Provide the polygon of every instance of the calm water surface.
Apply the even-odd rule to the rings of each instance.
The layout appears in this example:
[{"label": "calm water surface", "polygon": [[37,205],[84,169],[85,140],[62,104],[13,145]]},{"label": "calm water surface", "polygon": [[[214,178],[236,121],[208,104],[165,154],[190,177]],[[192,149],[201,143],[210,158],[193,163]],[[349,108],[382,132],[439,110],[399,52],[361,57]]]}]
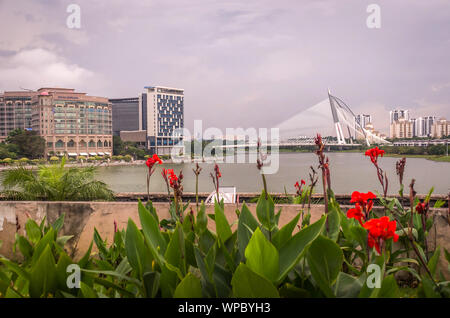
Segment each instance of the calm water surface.
[{"label": "calm water surface", "polygon": [[[338,194],[350,193],[356,190],[361,192],[374,191],[382,191],[376,175],[376,170],[368,158],[360,153],[326,153],[330,160],[332,189]],[[425,194],[434,185],[434,194],[447,194],[450,190],[450,163],[442,162],[436,162],[420,158],[407,158],[407,162],[404,176],[404,182],[406,189],[412,178],[416,179],[416,191],[421,194]],[[280,170],[275,174],[267,175],[269,191],[283,193],[285,186],[288,193],[294,193],[294,183],[302,178],[308,182],[309,166],[317,167],[317,157],[312,153],[280,153]],[[99,167],[97,174],[98,178],[109,184],[115,192],[146,192],[146,182],[147,166],[142,166],[127,166]],[[235,186],[238,192],[260,192],[263,186],[261,178],[255,164],[219,163],[222,176],[219,183],[223,186]],[[174,169],[177,174],[182,168],[184,176],[183,183],[185,192],[195,192],[195,176],[192,170],[196,163],[187,163],[183,164],[166,164],[157,167],[151,179],[150,190],[156,192],[166,192],[166,186],[160,174],[162,168]],[[398,193],[399,185],[395,169],[395,164],[398,158],[383,157],[379,159],[381,168],[386,171],[389,179],[389,193]],[[212,192],[214,188],[210,174],[214,169],[214,164],[201,163],[202,171],[199,177],[199,192]],[[321,181],[319,180],[317,192],[321,192]]]}]

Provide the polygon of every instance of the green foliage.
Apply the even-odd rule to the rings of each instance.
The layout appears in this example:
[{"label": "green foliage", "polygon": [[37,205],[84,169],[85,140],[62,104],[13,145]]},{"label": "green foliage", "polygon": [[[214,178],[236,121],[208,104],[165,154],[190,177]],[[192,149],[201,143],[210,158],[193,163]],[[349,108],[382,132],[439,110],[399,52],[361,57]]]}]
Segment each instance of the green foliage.
[{"label": "green foliage", "polygon": [[5,171],[2,183],[4,189],[2,192],[9,200],[35,200],[64,201],[68,200],[77,201],[102,200],[113,200],[113,193],[105,183],[94,179],[95,167],[78,168],[74,167],[69,168],[65,168],[65,158],[63,158],[60,164],[56,164],[49,166],[39,166],[37,172],[23,167],[19,167],[14,169]]},{"label": "green foliage", "polygon": [[[200,206],[196,216],[183,210],[179,215],[173,214],[170,220],[160,220],[152,202],[138,203],[140,229],[133,220],[129,219],[126,229],[115,232],[112,242],[108,243],[95,228],[92,242],[84,255],[78,262],[82,272],[80,288],[68,288],[66,282],[69,274],[65,269],[74,262],[64,248],[72,236],[60,235],[64,222],[64,214],[50,225],[45,219],[38,223],[29,218],[25,226],[26,236],[16,234],[15,251],[22,256],[19,263],[0,257],[0,297],[82,297],[86,298],[109,297],[179,297],[183,298],[212,297],[266,298],[272,297],[399,297],[403,295],[393,275],[399,270],[408,270],[421,284],[411,293],[410,297],[446,297],[448,293],[448,282],[437,280],[441,276],[437,264],[440,254],[439,248],[427,255],[420,246],[421,255],[428,260],[427,265],[432,274],[432,278],[421,272],[415,272],[419,261],[404,256],[406,249],[400,245],[394,251],[389,241],[381,255],[367,249],[367,232],[356,220],[346,218],[330,193],[330,211],[318,220],[295,231],[300,220],[300,213],[280,229],[277,225],[281,211],[275,214],[273,200],[262,193],[255,218],[245,203],[238,212],[237,226],[230,225],[225,215],[223,203],[216,203],[210,222],[214,222],[216,232],[210,231],[204,203]],[[380,270],[380,288],[369,287],[369,265],[376,265]],[[423,229],[415,228],[419,241]],[[384,202],[392,207],[398,203]],[[448,252],[444,250],[446,259],[450,259]],[[94,244],[98,252],[92,253]],[[402,234],[400,241],[407,236]]]},{"label": "green foliage", "polygon": [[15,145],[15,152],[18,156],[23,157],[31,158],[31,159],[43,157],[45,152],[45,139],[38,135],[36,131],[28,131],[17,129],[10,132],[6,140],[7,144]]}]

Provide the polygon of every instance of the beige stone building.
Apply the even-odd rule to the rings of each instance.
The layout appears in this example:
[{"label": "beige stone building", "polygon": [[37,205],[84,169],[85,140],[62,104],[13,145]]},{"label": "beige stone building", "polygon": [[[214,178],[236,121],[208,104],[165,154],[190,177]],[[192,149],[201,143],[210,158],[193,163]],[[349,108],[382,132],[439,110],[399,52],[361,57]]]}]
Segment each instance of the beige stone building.
[{"label": "beige stone building", "polygon": [[444,118],[441,118],[432,125],[432,136],[435,138],[441,138],[445,136],[449,136],[450,134],[450,121],[448,121]]},{"label": "beige stone building", "polygon": [[101,97],[88,96],[84,93],[77,92],[73,89],[59,88],[41,88],[33,98],[32,103],[32,130],[37,131],[46,141],[46,151],[48,155],[52,154],[74,156],[93,156],[98,155],[103,156],[112,154],[112,114],[111,105],[107,98]]},{"label": "beige stone building", "polygon": [[413,136],[413,124],[411,121],[404,118],[400,118],[397,120],[392,122],[390,126],[390,137],[393,138],[412,138]]}]

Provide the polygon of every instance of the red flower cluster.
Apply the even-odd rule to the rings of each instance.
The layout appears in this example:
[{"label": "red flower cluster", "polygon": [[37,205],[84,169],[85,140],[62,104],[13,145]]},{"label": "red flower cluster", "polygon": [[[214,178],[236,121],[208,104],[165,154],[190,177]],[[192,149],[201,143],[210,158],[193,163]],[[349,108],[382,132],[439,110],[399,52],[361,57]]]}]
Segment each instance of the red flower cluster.
[{"label": "red flower cluster", "polygon": [[360,205],[357,202],[355,205],[355,208],[349,209],[347,212],[347,217],[356,219],[362,226],[365,219],[365,216],[361,209]]},{"label": "red flower cluster", "polygon": [[428,202],[424,202],[424,203],[419,202],[415,208],[416,212],[420,214],[424,214],[426,215],[428,211],[428,207],[429,203]]},{"label": "red flower cluster", "polygon": [[370,157],[372,163],[376,164],[377,162],[378,156],[380,156],[381,154],[382,158],[385,152],[385,151],[380,149],[377,147],[370,149],[365,152],[365,155]]},{"label": "red flower cluster", "polygon": [[178,180],[178,178],[174,172],[174,170],[172,169],[167,169],[166,171],[166,175],[168,175],[169,183],[170,181],[170,186],[173,188],[175,184]]},{"label": "red flower cluster", "polygon": [[306,184],[306,183],[302,178],[300,183],[300,185],[298,181],[296,182],[294,186],[296,189],[296,191],[297,195],[301,195],[302,191],[302,186]]},{"label": "red flower cluster", "polygon": [[161,164],[164,162],[157,156],[159,155],[155,154],[153,156],[148,158],[146,162],[147,167],[150,169],[154,166],[153,165],[157,163]]},{"label": "red flower cluster", "polygon": [[373,205],[373,201],[372,200],[376,198],[376,195],[369,191],[368,193],[361,193],[355,190],[352,194],[351,201],[349,202],[357,204],[363,209],[365,213],[369,213],[372,209]]},{"label": "red flower cluster", "polygon": [[382,242],[392,238],[394,242],[397,242],[399,237],[395,232],[396,228],[396,220],[390,221],[388,216],[384,216],[377,219],[372,219],[364,223],[363,227],[368,230],[368,244],[370,248],[376,247],[377,252],[381,254],[381,246]]}]

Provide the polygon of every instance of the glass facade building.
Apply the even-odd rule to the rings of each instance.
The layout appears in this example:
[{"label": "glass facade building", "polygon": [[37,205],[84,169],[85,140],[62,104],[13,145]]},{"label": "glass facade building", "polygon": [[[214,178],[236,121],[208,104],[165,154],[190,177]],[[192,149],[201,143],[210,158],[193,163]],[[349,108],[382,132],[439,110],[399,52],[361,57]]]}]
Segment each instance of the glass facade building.
[{"label": "glass facade building", "polygon": [[113,135],[119,136],[121,131],[132,131],[139,130],[139,110],[140,106],[139,102],[139,98],[135,97],[136,98],[131,98],[109,99],[109,100],[112,105],[112,111]]},{"label": "glass facade building", "polygon": [[7,137],[10,131],[17,129],[31,129],[32,115],[32,100],[37,94],[36,92],[22,91],[11,91],[0,94],[0,142],[4,141]]}]

